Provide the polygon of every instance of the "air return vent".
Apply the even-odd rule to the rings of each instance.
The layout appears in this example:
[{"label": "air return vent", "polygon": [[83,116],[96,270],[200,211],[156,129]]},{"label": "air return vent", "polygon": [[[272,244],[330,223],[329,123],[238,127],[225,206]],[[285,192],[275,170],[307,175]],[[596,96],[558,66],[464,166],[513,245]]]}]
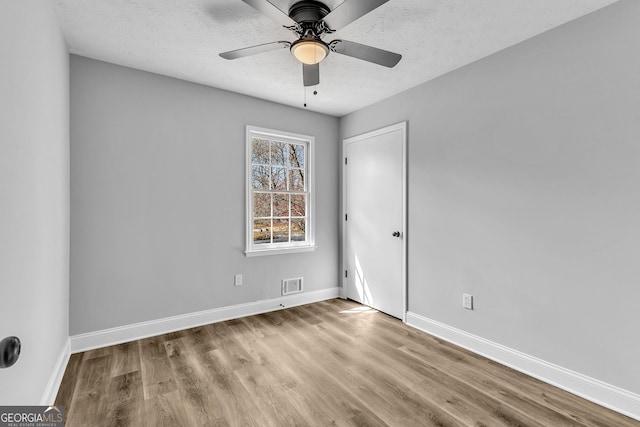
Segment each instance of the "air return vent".
[{"label": "air return vent", "polygon": [[300,278],[296,278],[286,279],[282,280],[282,296],[286,295],[302,292],[303,288],[303,277],[298,277]]}]

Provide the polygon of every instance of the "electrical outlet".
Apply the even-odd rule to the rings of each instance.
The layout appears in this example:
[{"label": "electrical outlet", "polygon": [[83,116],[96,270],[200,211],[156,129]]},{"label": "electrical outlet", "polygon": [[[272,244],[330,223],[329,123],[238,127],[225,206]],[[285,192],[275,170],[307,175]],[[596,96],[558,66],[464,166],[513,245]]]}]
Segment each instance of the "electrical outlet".
[{"label": "electrical outlet", "polygon": [[462,304],[465,309],[473,310],[473,296],[469,294],[463,294],[463,299]]},{"label": "electrical outlet", "polygon": [[241,286],[243,283],[243,278],[242,274],[236,274],[234,277],[234,285],[237,286]]}]

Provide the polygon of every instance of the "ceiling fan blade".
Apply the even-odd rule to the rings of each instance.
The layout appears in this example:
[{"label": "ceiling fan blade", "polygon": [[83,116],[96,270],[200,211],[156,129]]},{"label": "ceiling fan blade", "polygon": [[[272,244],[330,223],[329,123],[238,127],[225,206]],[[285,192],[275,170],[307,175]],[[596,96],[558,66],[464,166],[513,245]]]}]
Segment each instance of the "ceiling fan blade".
[{"label": "ceiling fan blade", "polygon": [[338,30],[349,24],[390,0],[370,0],[366,1],[356,0],[346,0],[322,19],[333,30]]},{"label": "ceiling fan blade", "polygon": [[329,44],[332,50],[340,54],[352,57],[377,64],[391,68],[395,66],[399,62],[402,57],[400,54],[353,42],[342,40],[334,40]]},{"label": "ceiling fan blade", "polygon": [[303,64],[303,82],[305,87],[310,86],[314,86],[319,84],[319,63],[311,65]]},{"label": "ceiling fan blade", "polygon": [[219,54],[222,58],[230,60],[240,58],[283,48],[289,48],[291,44],[286,41],[278,41],[276,42],[268,43],[245,48],[235,50],[222,53]]},{"label": "ceiling fan blade", "polygon": [[285,13],[275,6],[274,4],[267,0],[241,0],[245,3],[269,17],[285,27],[296,26],[299,25]]}]

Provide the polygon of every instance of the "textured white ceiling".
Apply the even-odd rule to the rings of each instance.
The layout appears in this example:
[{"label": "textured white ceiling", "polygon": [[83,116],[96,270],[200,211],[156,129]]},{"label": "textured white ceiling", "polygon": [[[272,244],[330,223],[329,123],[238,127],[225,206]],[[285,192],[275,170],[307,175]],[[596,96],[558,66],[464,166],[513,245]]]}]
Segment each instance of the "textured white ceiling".
[{"label": "textured white ceiling", "polygon": [[[58,17],[70,51],[75,54],[236,92],[302,108],[305,94],[302,82],[302,66],[284,49],[231,61],[218,57],[221,52],[279,40],[294,41],[293,34],[239,0],[55,0]],[[392,0],[332,35],[325,36],[325,42],[338,38],[370,45],[402,54],[403,58],[395,68],[390,69],[333,53],[320,64],[320,83],[317,97],[312,94],[314,88],[306,89],[308,109],[337,116],[341,116],[381,100],[612,3],[618,0]],[[296,0],[271,0],[280,10],[287,11]],[[325,0],[332,10],[344,0]]]}]

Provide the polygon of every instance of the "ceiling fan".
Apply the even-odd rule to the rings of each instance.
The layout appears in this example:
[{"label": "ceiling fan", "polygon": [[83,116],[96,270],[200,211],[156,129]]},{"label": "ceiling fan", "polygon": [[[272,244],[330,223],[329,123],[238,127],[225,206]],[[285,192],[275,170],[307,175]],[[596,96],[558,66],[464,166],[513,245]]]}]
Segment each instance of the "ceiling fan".
[{"label": "ceiling fan", "polygon": [[294,33],[298,37],[294,42],[278,41],[226,52],[219,54],[222,58],[230,60],[288,47],[296,59],[303,63],[303,80],[304,86],[313,86],[319,84],[319,63],[331,52],[356,58],[391,68],[395,66],[403,56],[399,54],[353,42],[338,39],[326,42],[321,39],[326,34],[330,34],[340,29],[387,2],[389,0],[346,0],[332,11],[324,4],[315,0],[304,0],[297,2],[290,7],[287,15],[268,0],[242,0],[242,1],[268,16]]}]

